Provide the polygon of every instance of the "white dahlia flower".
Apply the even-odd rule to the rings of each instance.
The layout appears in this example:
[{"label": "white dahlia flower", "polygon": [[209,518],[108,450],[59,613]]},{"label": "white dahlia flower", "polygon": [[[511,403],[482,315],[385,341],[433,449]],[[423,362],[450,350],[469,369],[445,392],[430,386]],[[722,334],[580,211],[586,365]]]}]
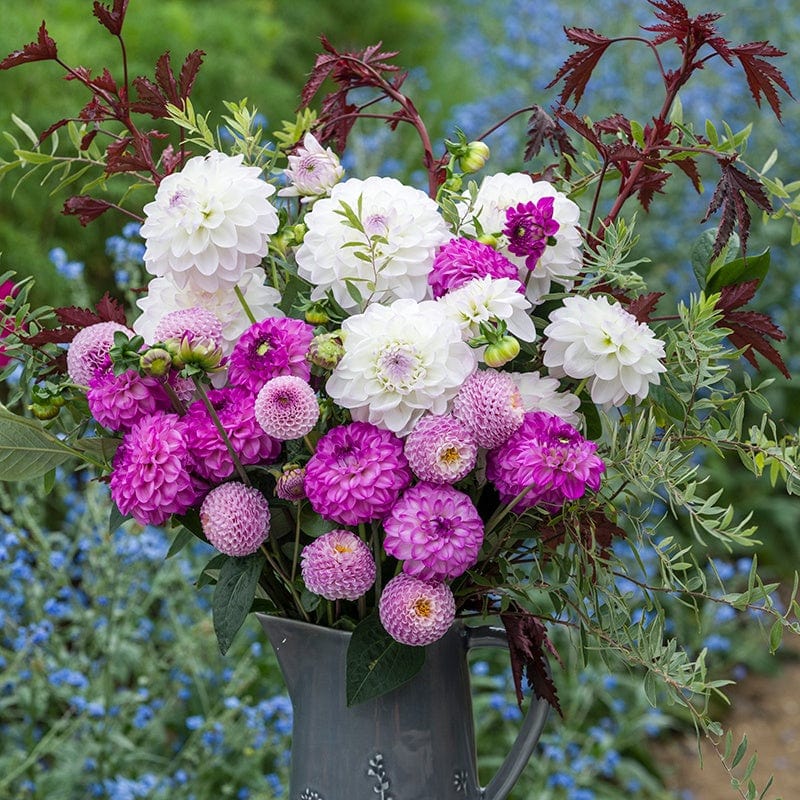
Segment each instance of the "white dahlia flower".
[{"label": "white dahlia flower", "polygon": [[[366,180],[350,179],[336,185],[328,198],[319,199],[305,218],[307,232],[296,254],[299,275],[313,284],[312,299],[322,299],[330,289],[335,299],[345,310],[353,312],[372,302],[387,303],[400,298],[423,300],[428,292],[428,277],[437,248],[451,237],[436,203],[420,190],[404,185],[395,179],[372,176]],[[357,302],[348,290],[348,283],[358,291],[364,303]]]},{"label": "white dahlia flower", "polygon": [[476,366],[475,354],[462,339],[460,327],[448,317],[443,307],[434,301],[417,302],[410,299],[400,299],[387,306],[371,304],[364,313],[349,317],[342,325],[345,354],[326,383],[327,392],[339,405],[350,409],[354,420],[368,422],[402,436],[407,435],[425,412],[437,415],[444,414],[450,401]]},{"label": "white dahlia flower", "polygon": [[580,405],[580,399],[573,393],[559,391],[561,383],[555,378],[541,376],[537,371],[526,373],[509,373],[519,389],[525,411],[539,411],[548,413],[559,417],[566,422],[576,427],[580,421],[580,417],[577,411]]},{"label": "white dahlia flower", "polygon": [[278,192],[279,197],[301,197],[301,203],[309,203],[318,198],[328,195],[331,189],[342,179],[344,172],[337,155],[329,148],[323,148],[311,133],[306,133],[302,146],[292,155],[288,156],[289,167],[283,171],[290,184]]},{"label": "white dahlia flower", "polygon": [[[582,239],[579,227],[580,208],[576,204],[546,181],[533,181],[529,175],[522,173],[498,173],[483,179],[471,210],[466,203],[461,206],[462,215],[466,215],[464,230],[472,234],[477,233],[476,221],[483,233],[497,236],[499,241],[498,251],[519,267],[520,281],[525,285],[528,298],[535,304],[550,288],[550,283],[554,280],[570,289],[574,278],[582,268]],[[516,254],[509,249],[509,239],[503,232],[507,222],[507,211],[523,203],[536,203],[545,198],[552,198],[552,219],[558,224],[558,230],[550,239],[532,272],[528,268],[525,257]]]},{"label": "white dahlia flower", "polygon": [[487,276],[482,278],[474,279],[460,287],[445,294],[437,302],[444,307],[447,313],[462,328],[462,336],[466,342],[475,337],[480,336],[480,324],[500,319],[505,322],[511,334],[524,341],[531,342],[536,338],[535,326],[528,312],[531,308],[531,304],[520,291],[522,287],[518,281],[507,278],[494,278]]},{"label": "white dahlia flower", "polygon": [[[228,356],[241,335],[251,324],[233,285],[224,285],[213,291],[204,291],[193,286],[179,288],[169,277],[157,277],[150,280],[147,293],[135,302],[142,312],[133,325],[133,330],[144,338],[147,343],[153,343],[157,326],[165,315],[176,310],[200,306],[212,313],[222,322],[223,352]],[[251,313],[259,321],[268,317],[284,317],[283,313],[276,307],[281,298],[278,290],[264,284],[266,275],[261,267],[253,267],[245,270],[237,285]]]},{"label": "white dahlia flower", "polygon": [[659,374],[667,370],[660,360],[665,356],[664,344],[645,323],[640,323],[618,303],[611,303],[605,296],[595,295],[590,297],[574,296],[566,298],[563,304],[550,315],[550,322],[543,332],[546,339],[544,346],[544,363],[556,377],[566,375],[578,379],[588,378],[592,401],[606,407],[621,405],[634,396],[637,403],[647,396],[650,384],[659,384]]},{"label": "white dahlia flower", "polygon": [[268,199],[275,191],[275,187],[261,179],[261,168],[242,165],[243,155],[231,156],[212,151],[209,155],[191,158],[181,171],[168,176],[160,183],[154,201],[144,207],[146,218],[140,232],[146,242],[144,258],[146,269],[155,276],[171,278],[178,287],[189,286],[212,293],[222,286],[238,283],[247,268],[258,266],[266,254],[268,237],[278,229],[278,214]]}]

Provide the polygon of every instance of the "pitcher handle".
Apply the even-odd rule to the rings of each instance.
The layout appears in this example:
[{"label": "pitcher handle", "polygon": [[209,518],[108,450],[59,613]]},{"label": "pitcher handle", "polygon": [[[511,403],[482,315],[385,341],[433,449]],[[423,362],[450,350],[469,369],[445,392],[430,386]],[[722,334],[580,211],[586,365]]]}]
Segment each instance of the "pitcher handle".
[{"label": "pitcher handle", "polygon": [[[481,789],[481,799],[486,800],[505,800],[520,776],[534,750],[543,730],[549,711],[548,703],[532,697],[520,730],[510,751],[498,770],[485,789]],[[508,647],[507,635],[503,628],[491,626],[465,626],[466,636],[466,647],[468,651],[480,647],[499,646]]]}]

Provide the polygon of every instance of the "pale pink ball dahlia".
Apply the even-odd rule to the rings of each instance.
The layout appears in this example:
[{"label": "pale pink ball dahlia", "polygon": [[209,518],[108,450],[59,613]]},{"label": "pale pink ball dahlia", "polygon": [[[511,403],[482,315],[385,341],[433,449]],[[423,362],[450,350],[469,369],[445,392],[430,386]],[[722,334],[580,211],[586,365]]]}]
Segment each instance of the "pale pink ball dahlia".
[{"label": "pale pink ball dahlia", "polygon": [[253,325],[243,333],[231,353],[229,365],[229,380],[232,385],[241,386],[256,394],[269,379],[282,375],[295,375],[306,380],[310,377],[310,366],[305,357],[314,335],[314,327],[303,321],[291,318],[279,318],[271,317]]},{"label": "pale pink ball dahlia", "polygon": [[259,391],[256,397],[254,409],[256,419],[263,430],[271,437],[283,441],[301,438],[311,431],[319,418],[320,410],[316,395],[312,387],[302,378],[291,375],[283,375],[269,380]]},{"label": "pale pink ball dahlia", "polygon": [[222,322],[214,313],[200,306],[194,306],[189,308],[174,310],[164,315],[156,326],[154,334],[154,342],[162,342],[172,339],[181,340],[187,336],[194,340],[204,339],[213,341],[217,347],[222,347],[224,343]]},{"label": "pale pink ball dahlia", "polygon": [[[428,278],[434,297],[438,298],[447,293],[464,285],[473,279],[484,277],[518,279],[518,268],[508,259],[492,247],[476,240],[461,238],[454,238],[441,247],[438,251]],[[524,287],[520,285],[520,291],[524,292]]]},{"label": "pale pink ball dahlia", "polygon": [[322,535],[304,548],[301,555],[301,571],[304,583],[310,591],[329,600],[355,600],[367,592],[374,583],[376,575],[376,567],[374,559],[368,546],[356,535],[350,531],[338,529]]},{"label": "pale pink ball dahlia", "polygon": [[477,510],[468,496],[450,486],[423,482],[408,489],[395,504],[383,523],[385,533],[384,548],[388,554],[403,561],[403,572],[425,580],[443,580],[458,577],[475,564],[483,541],[484,527]]},{"label": "pale pink ball dahlia", "polygon": [[178,415],[159,412],[139,421],[124,436],[115,454],[110,482],[111,496],[121,512],[132,517],[141,524],[161,525],[170,515],[184,513],[197,499],[198,493],[188,469],[188,452],[184,423]]},{"label": "pale pink ball dahlia", "polygon": [[454,399],[452,412],[454,417],[463,423],[473,434],[478,445],[490,449],[497,447],[506,441],[522,424],[525,411],[519,388],[509,374],[490,369],[474,372],[465,382]]},{"label": "pale pink ball dahlia", "polygon": [[67,353],[67,368],[68,374],[73,383],[82,386],[88,386],[90,380],[97,370],[105,367],[110,349],[113,345],[115,332],[120,331],[125,333],[129,338],[134,335],[133,331],[121,324],[113,322],[102,322],[88,326],[77,333],[70,344]]},{"label": "pale pink ball dahlia", "polygon": [[269,535],[270,519],[269,506],[266,499],[259,490],[237,482],[229,482],[218,486],[208,493],[201,506],[200,517],[203,532],[210,543],[223,554],[236,557],[247,556],[257,551]]},{"label": "pale pink ball dahlia", "polygon": [[596,454],[596,444],[586,439],[573,427],[558,417],[544,412],[528,412],[522,425],[504,445],[489,453],[487,460],[487,477],[496,487],[503,503],[507,503],[527,488],[532,487],[515,507],[518,512],[538,504],[551,508],[560,508],[565,501],[578,499],[589,489],[595,491],[599,489],[605,464]]},{"label": "pale pink ball dahlia", "polygon": [[388,582],[384,588],[379,603],[379,616],[384,629],[399,643],[415,646],[424,646],[441,638],[451,626],[455,618],[455,601],[451,589],[444,583],[426,581],[401,573]]},{"label": "pale pink ball dahlia", "polygon": [[414,473],[423,481],[452,484],[464,478],[475,466],[478,450],[478,446],[471,432],[466,426],[451,415],[428,415],[419,420],[405,441],[404,452]]},{"label": "pale pink ball dahlia", "polygon": [[305,491],[313,510],[325,518],[347,525],[355,525],[383,517],[391,508],[401,493],[410,483],[411,471],[403,451],[403,442],[393,433],[363,421],[333,428],[320,439],[314,454],[306,465]]},{"label": "pale pink ball dahlia", "polygon": [[116,431],[127,430],[140,419],[159,411],[166,411],[170,409],[171,403],[160,382],[155,378],[141,376],[136,370],[128,370],[118,375],[114,373],[107,358],[107,369],[98,370],[90,380],[87,399],[90,411],[95,420],[108,429]]}]

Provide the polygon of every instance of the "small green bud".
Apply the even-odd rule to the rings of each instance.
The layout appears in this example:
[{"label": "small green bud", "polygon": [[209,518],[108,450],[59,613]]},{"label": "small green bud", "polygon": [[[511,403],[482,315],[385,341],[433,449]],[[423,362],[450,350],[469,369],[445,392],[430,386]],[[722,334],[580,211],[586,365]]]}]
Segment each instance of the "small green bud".
[{"label": "small green bud", "polygon": [[306,322],[313,325],[321,325],[327,323],[330,319],[324,307],[318,304],[313,304],[305,310],[305,314],[304,314]]},{"label": "small green bud", "polygon": [[177,352],[172,354],[173,363],[177,368],[194,367],[208,373],[216,372],[221,369],[220,365],[223,355],[222,349],[218,346],[214,340],[207,337],[193,338],[185,335],[180,342]]},{"label": "small green bud", "polygon": [[497,237],[492,234],[483,234],[478,237],[477,241],[492,247],[495,249],[498,249],[499,242]]},{"label": "small green bud", "polygon": [[149,349],[140,356],[140,369],[146,375],[157,377],[162,377],[168,373],[173,361],[172,356],[168,349],[159,347],[154,347]]},{"label": "small green bud", "polygon": [[28,406],[29,409],[33,414],[35,418],[44,421],[54,419],[59,413],[59,406],[50,403],[42,404],[34,402]]},{"label": "small green bud", "polygon": [[498,341],[487,346],[484,356],[484,361],[489,367],[496,368],[501,367],[515,358],[520,353],[520,343],[512,336],[506,335]]},{"label": "small green bud", "polygon": [[307,355],[307,360],[311,363],[324,369],[331,370],[335,368],[344,355],[344,348],[340,332],[335,332],[317,335],[311,342]]},{"label": "small green bud", "polygon": [[466,153],[460,157],[459,161],[462,169],[465,173],[473,173],[478,171],[484,167],[490,155],[489,147],[483,141],[472,141],[466,145]]}]

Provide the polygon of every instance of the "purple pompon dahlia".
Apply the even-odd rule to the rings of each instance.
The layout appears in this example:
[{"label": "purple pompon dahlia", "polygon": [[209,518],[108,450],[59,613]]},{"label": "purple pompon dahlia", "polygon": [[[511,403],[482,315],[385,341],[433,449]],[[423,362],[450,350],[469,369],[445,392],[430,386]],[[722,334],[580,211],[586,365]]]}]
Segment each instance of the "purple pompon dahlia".
[{"label": "purple pompon dahlia", "polygon": [[559,222],[553,218],[554,208],[554,197],[548,196],[535,201],[522,202],[506,210],[506,224],[503,232],[508,238],[508,248],[511,253],[524,258],[526,267],[532,271],[545,251],[548,244],[555,244],[554,238],[560,227]]},{"label": "purple pompon dahlia", "polygon": [[458,577],[475,564],[483,541],[484,527],[477,510],[468,496],[450,486],[423,482],[408,489],[395,504],[383,523],[385,533],[384,548],[388,554],[403,561],[403,572],[424,580],[444,580]]},{"label": "purple pompon dahlia", "polygon": [[415,646],[424,646],[440,639],[451,626],[455,618],[455,600],[450,588],[446,583],[424,581],[401,572],[384,587],[379,603],[379,616],[384,629],[397,641],[403,644]]},{"label": "purple pompon dahlia", "polygon": [[401,493],[410,483],[412,474],[403,451],[403,441],[391,432],[365,422],[356,422],[331,429],[319,440],[315,453],[306,465],[305,492],[314,511],[327,519],[346,525],[356,525],[383,517],[392,507]]},{"label": "purple pompon dahlia", "polygon": [[229,364],[229,380],[231,384],[245,388],[256,394],[267,381],[280,375],[295,375],[308,381],[310,375],[310,367],[306,355],[314,335],[314,328],[303,320],[271,317],[253,325],[242,334],[231,354]]},{"label": "purple pompon dahlia", "polygon": [[[438,298],[449,292],[462,286],[474,279],[488,276],[494,278],[507,278],[518,281],[518,268],[491,246],[475,240],[463,238],[454,238],[440,248],[434,260],[433,266],[428,278],[434,297]],[[520,290],[524,292],[524,287],[520,286]]]},{"label": "purple pompon dahlia", "polygon": [[[263,431],[255,417],[253,395],[243,389],[227,387],[222,389],[208,391],[208,397],[227,436],[234,451],[243,465],[273,462],[280,455],[281,444]],[[192,468],[200,476],[211,481],[221,481],[233,475],[235,467],[229,451],[204,403],[197,399],[189,408],[184,418],[187,424],[187,440],[190,449]]]},{"label": "purple pompon dahlia", "polygon": [[101,322],[82,328],[74,337],[67,351],[67,371],[72,382],[81,386],[87,386],[97,370],[105,367],[109,353],[114,341],[114,334],[118,331],[124,332],[129,338],[134,335],[133,331],[121,324],[113,322]]},{"label": "purple pompon dahlia", "polygon": [[152,377],[144,377],[134,370],[128,370],[118,375],[114,373],[107,358],[107,368],[103,371],[98,370],[90,380],[87,398],[90,411],[95,420],[108,429],[116,431],[126,430],[142,418],[158,411],[169,411],[172,403],[158,380]]},{"label": "purple pompon dahlia", "polygon": [[223,554],[236,557],[243,557],[256,552],[268,537],[270,528],[270,514],[268,502],[259,490],[239,482],[228,482],[220,485],[211,490],[205,498],[200,509],[200,519],[203,532],[210,543]]},{"label": "purple pompon dahlia", "polygon": [[525,412],[521,394],[517,385],[509,374],[491,369],[486,369],[472,374],[465,382],[454,399],[452,411],[454,417],[464,424],[472,433],[478,445],[484,448],[493,449],[504,443],[521,425]]},{"label": "purple pompon dahlia", "polygon": [[544,412],[528,412],[521,426],[504,445],[489,453],[487,460],[487,476],[497,489],[503,503],[509,502],[527,488],[532,487],[515,507],[518,512],[538,504],[554,509],[560,508],[565,501],[578,499],[589,489],[595,491],[599,489],[605,464],[596,454],[596,443],[587,440],[573,427],[558,417]]},{"label": "purple pompon dahlia", "polygon": [[194,306],[175,310],[164,315],[156,326],[154,334],[154,342],[164,342],[171,339],[181,340],[187,336],[193,340],[200,340],[204,339],[213,341],[216,346],[221,348],[224,344],[222,321],[214,313],[200,306]]},{"label": "purple pompon dahlia", "polygon": [[286,441],[303,437],[311,431],[319,418],[320,410],[316,395],[311,385],[301,378],[293,375],[283,375],[269,380],[259,391],[256,397],[254,407],[256,420],[264,431],[270,436],[281,441]]},{"label": "purple pompon dahlia", "polygon": [[420,480],[436,483],[453,484],[465,477],[475,466],[478,448],[473,435],[467,427],[451,415],[427,415],[419,420],[405,441],[404,451],[412,470]]},{"label": "purple pompon dahlia", "polygon": [[111,496],[121,512],[132,517],[141,524],[161,525],[170,515],[183,513],[197,500],[198,492],[187,468],[189,460],[184,421],[176,415],[158,412],[139,421],[124,436],[114,456],[110,485]]},{"label": "purple pompon dahlia", "polygon": [[376,565],[369,547],[356,535],[350,531],[338,529],[322,535],[304,548],[301,555],[301,571],[304,582],[308,590],[329,600],[356,600],[368,591],[374,583],[376,575]]},{"label": "purple pompon dahlia", "polygon": [[298,502],[306,497],[304,488],[305,472],[305,467],[294,466],[286,468],[277,479],[275,489],[275,493],[278,498],[290,502]]}]

